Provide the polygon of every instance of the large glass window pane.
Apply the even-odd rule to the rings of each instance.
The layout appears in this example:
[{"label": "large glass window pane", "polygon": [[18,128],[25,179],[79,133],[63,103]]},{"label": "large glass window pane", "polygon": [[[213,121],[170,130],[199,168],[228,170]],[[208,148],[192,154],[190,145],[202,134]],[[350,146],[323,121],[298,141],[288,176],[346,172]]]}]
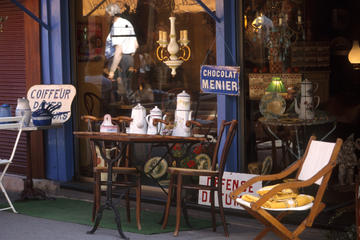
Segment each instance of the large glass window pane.
[{"label": "large glass window pane", "polygon": [[[135,104],[140,103],[147,108],[147,114],[154,106],[158,106],[161,110],[170,112],[174,110],[174,105],[164,101],[174,100],[178,90],[184,90],[191,95],[193,115],[199,120],[216,120],[216,96],[200,94],[200,66],[204,64],[216,65],[215,22],[197,3],[190,1],[149,0],[145,1],[130,0],[116,1],[106,1],[98,8],[93,10],[101,1],[76,1],[76,78],[78,89],[78,119],[83,115],[88,114],[100,117],[109,112],[112,116],[124,115],[130,117],[131,109]],[[114,19],[106,14],[106,6],[113,2],[120,6],[120,16],[128,21],[133,26],[138,44],[136,51],[123,49],[129,56],[123,55],[123,58],[130,58],[134,62],[125,69],[117,69],[113,82],[109,78],[109,71],[111,64],[106,56],[106,43]],[[191,56],[189,60],[177,68],[175,77],[171,75],[171,69],[157,58],[156,51],[158,47],[159,31],[166,31],[169,38],[170,24],[169,18],[172,13],[176,17],[175,26],[178,41],[180,37],[180,30],[187,30],[187,35],[190,42]],[[92,171],[89,149],[85,141],[80,141],[80,176],[92,176]],[[86,123],[79,122],[81,130],[86,130]],[[125,80],[124,73],[129,81],[128,88]],[[120,30],[113,35],[122,34]],[[125,28],[132,28],[125,23]],[[130,30],[129,35],[134,35]]]}]

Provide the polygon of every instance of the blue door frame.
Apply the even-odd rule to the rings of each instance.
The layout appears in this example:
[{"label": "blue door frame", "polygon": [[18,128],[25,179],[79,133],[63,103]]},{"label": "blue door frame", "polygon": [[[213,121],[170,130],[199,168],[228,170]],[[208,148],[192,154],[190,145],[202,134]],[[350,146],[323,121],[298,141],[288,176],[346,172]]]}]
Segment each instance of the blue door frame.
[{"label": "blue door frame", "polygon": [[[44,84],[72,84],[71,76],[71,72],[69,14],[69,1],[59,0],[41,0],[41,19],[48,27],[48,29],[42,28],[41,34],[42,62],[42,78]],[[73,179],[75,162],[74,154],[73,119],[71,118],[62,128],[45,131],[44,137],[46,160],[46,178],[59,181],[69,181]],[[237,49],[236,0],[216,0],[216,14],[210,12],[216,23],[217,64],[221,65],[234,66],[238,65]],[[227,120],[239,119],[238,110],[238,96],[217,95],[218,122],[218,126],[223,119]],[[227,163],[226,171],[236,172],[240,170],[238,144],[232,144]],[[238,143],[238,137],[235,137],[234,143]],[[201,0],[196,1],[201,5]]]},{"label": "blue door frame", "polygon": [[[42,76],[43,84],[71,84],[70,69],[71,64],[70,59],[70,47],[69,10],[68,1],[60,0],[41,0],[41,19],[49,26],[48,30],[42,28],[41,35],[42,45],[41,43],[42,55]],[[44,136],[46,167],[46,178],[59,181],[71,181],[74,175],[74,149],[73,130],[72,126],[73,120],[71,117],[70,120],[66,122],[62,128],[48,130],[44,132]]]}]

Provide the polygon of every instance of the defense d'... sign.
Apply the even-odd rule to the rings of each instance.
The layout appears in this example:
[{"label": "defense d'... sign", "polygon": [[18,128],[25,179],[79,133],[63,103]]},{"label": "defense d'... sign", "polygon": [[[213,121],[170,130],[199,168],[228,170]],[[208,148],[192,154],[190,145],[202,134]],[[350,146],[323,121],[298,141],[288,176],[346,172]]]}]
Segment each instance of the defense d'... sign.
[{"label": "defense d'... sign", "polygon": [[202,92],[209,93],[221,94],[230,95],[239,95],[239,83],[240,67],[234,66],[222,66],[202,65],[200,72],[200,87]]}]

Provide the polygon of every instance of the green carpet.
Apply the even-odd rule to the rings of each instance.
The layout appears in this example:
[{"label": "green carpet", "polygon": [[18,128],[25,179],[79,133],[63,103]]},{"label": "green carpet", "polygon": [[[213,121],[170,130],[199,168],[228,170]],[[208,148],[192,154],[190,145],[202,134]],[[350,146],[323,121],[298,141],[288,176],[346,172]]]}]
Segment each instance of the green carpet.
[{"label": "green carpet", "polygon": [[[16,201],[14,205],[17,211],[21,214],[42,218],[75,223],[89,225],[89,230],[93,223],[91,222],[92,206],[91,202],[62,198],[58,198],[55,200],[43,200],[21,201]],[[121,220],[123,231],[143,234],[147,235],[174,231],[175,221],[175,216],[170,215],[167,227],[166,229],[161,229],[160,221],[162,216],[162,212],[141,211],[141,220],[142,230],[138,231],[136,224],[135,209],[131,209],[131,221],[129,224],[126,219],[125,209],[120,206]],[[104,210],[104,213],[100,223],[100,228],[117,229],[114,217],[115,216],[112,210]],[[211,228],[211,221],[193,218],[190,218],[190,223],[194,229]],[[190,230],[190,228],[185,224],[185,220],[181,219],[181,231]]]}]

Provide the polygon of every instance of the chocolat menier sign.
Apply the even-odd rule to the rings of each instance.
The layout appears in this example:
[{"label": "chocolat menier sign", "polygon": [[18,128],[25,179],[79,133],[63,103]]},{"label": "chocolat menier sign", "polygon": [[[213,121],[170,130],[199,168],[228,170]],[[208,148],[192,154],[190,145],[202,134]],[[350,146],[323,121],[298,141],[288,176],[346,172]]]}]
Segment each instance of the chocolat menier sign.
[{"label": "chocolat menier sign", "polygon": [[239,95],[239,83],[240,67],[236,66],[222,66],[202,65],[200,72],[200,87],[203,93],[210,93],[230,95]]}]

